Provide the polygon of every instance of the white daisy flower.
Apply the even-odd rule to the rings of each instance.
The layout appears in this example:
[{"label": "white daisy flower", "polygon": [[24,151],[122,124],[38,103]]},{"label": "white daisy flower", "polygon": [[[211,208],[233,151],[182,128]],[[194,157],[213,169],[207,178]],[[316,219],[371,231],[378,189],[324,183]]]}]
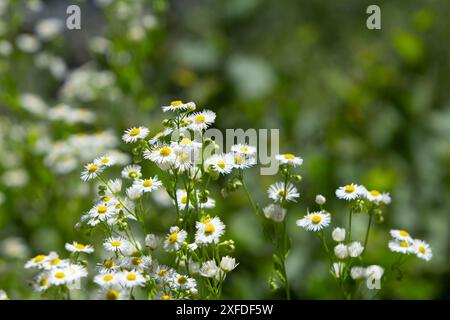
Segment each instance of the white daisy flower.
[{"label": "white daisy flower", "polygon": [[191,152],[182,148],[178,147],[175,147],[174,150],[175,156],[174,167],[180,172],[184,172],[190,169],[193,165],[191,154]]},{"label": "white daisy flower", "polygon": [[285,182],[277,182],[268,187],[268,197],[276,202],[282,202],[283,200],[295,202],[297,201],[297,199],[300,195],[297,190],[297,189],[293,184],[289,183],[285,186]]},{"label": "white daisy flower", "polygon": [[210,125],[215,122],[216,114],[212,111],[208,110],[204,110],[201,112],[195,113],[189,116],[188,119],[190,123],[188,127],[190,129],[194,131],[199,131],[207,129],[209,125]]},{"label": "white daisy flower", "polygon": [[43,272],[42,274],[41,272],[33,282],[33,289],[38,292],[42,292],[47,290],[50,286],[51,284],[49,280],[49,275],[47,272]]},{"label": "white daisy flower", "polygon": [[119,236],[120,237],[111,237],[107,239],[106,240],[103,244],[103,246],[107,251],[116,252],[118,251],[126,254],[132,250],[132,245],[128,240],[123,237]]},{"label": "white daisy flower", "polygon": [[251,167],[255,165],[256,163],[256,159],[252,156],[244,156],[240,154],[234,153],[236,154],[232,155],[232,159],[233,167],[239,169],[246,169]]},{"label": "white daisy flower", "polygon": [[272,220],[276,222],[282,222],[284,219],[286,215],[287,210],[280,206],[280,205],[275,204],[271,204],[263,208],[263,212],[266,218]]},{"label": "white daisy flower", "polygon": [[414,248],[411,242],[402,240],[403,241],[397,240],[393,240],[389,242],[388,246],[391,251],[400,253],[405,254],[413,253],[414,252]]},{"label": "white daisy flower", "polygon": [[210,260],[203,263],[199,271],[199,274],[204,277],[210,278],[214,278],[218,276],[220,271],[220,270],[215,261],[214,260]]},{"label": "white daisy flower", "polygon": [[129,269],[134,269],[140,271],[150,268],[152,261],[152,260],[151,256],[139,256],[141,257],[135,256],[137,257],[127,257],[124,261],[123,266]]},{"label": "white daisy flower", "polygon": [[351,268],[350,272],[351,278],[355,280],[362,279],[366,277],[366,269],[363,267],[357,266],[355,266]]},{"label": "white daisy flower", "polygon": [[37,255],[33,258],[27,261],[25,265],[25,268],[29,269],[30,268],[43,268],[43,264],[48,260],[48,257],[46,255],[40,254],[38,255]]},{"label": "white daisy flower", "polygon": [[103,300],[125,300],[129,298],[127,292],[123,290],[113,287],[104,287],[104,289],[99,292],[99,298]]},{"label": "white daisy flower", "polygon": [[230,257],[228,256],[223,256],[220,263],[220,268],[225,272],[230,272],[236,268],[238,264],[236,264],[235,258]]},{"label": "white daisy flower", "polygon": [[156,265],[153,270],[152,274],[157,281],[163,283],[164,283],[168,282],[174,272],[174,270],[164,265]]},{"label": "white daisy flower", "polygon": [[198,195],[197,196],[198,207],[201,209],[211,209],[215,207],[215,200],[209,197],[206,198],[206,202],[201,202]]},{"label": "white daisy flower", "polygon": [[382,200],[381,200],[385,205],[389,205],[391,202],[391,198],[389,193],[382,193]]},{"label": "white daisy flower", "polygon": [[115,158],[109,155],[105,155],[100,157],[99,157],[94,160],[94,164],[95,164],[100,167],[105,166],[103,167],[108,167],[112,166],[116,163]]},{"label": "white daisy flower", "polygon": [[257,150],[256,149],[255,147],[247,145],[248,144],[236,144],[238,145],[234,145],[231,147],[231,151],[238,154],[246,156],[253,156],[255,155]]},{"label": "white daisy flower", "polygon": [[277,160],[282,164],[286,164],[290,165],[294,167],[302,165],[303,161],[303,159],[292,154],[288,153],[286,154],[280,154],[275,156],[276,160]]},{"label": "white daisy flower", "polygon": [[94,163],[89,163],[84,166],[84,169],[81,174],[81,178],[83,181],[87,181],[95,178],[99,175],[98,174],[102,172],[104,167],[102,166],[100,166]]},{"label": "white daisy flower", "polygon": [[141,170],[141,166],[137,165],[128,165],[122,170],[121,175],[123,178],[132,180],[141,178],[142,176]]},{"label": "white daisy flower", "polygon": [[144,158],[145,158],[157,164],[162,170],[166,170],[172,167],[176,160],[176,155],[173,147],[165,145],[166,146],[160,146],[153,149],[151,151],[147,150],[144,151]]},{"label": "white daisy flower", "polygon": [[197,230],[195,236],[195,243],[201,244],[218,243],[220,237],[224,234],[225,230],[225,226],[222,222],[217,216],[213,218],[208,218],[200,222],[196,222],[196,226]]},{"label": "white daisy flower", "polygon": [[378,204],[383,201],[383,194],[381,193],[377,190],[371,190],[366,193],[366,198],[371,202]]},{"label": "white daisy flower", "polygon": [[197,150],[201,148],[203,144],[194,140],[189,139],[188,137],[184,137],[178,144],[178,146],[185,150]]},{"label": "white daisy flower", "polygon": [[191,288],[196,288],[197,284],[195,279],[188,277],[184,275],[181,275],[177,273],[174,273],[169,281],[171,287],[175,289],[176,290],[184,290],[182,291],[193,289]]},{"label": "white daisy flower", "polygon": [[118,274],[119,280],[121,285],[127,288],[132,288],[138,286],[144,286],[145,282],[146,282],[145,278],[139,271],[135,270],[132,270],[128,271],[124,271]]},{"label": "white daisy flower", "polygon": [[50,252],[45,262],[43,263],[42,268],[47,270],[51,270],[57,268],[61,268],[66,267],[69,265],[69,261],[66,259],[60,259],[59,256],[56,252]]},{"label": "white daisy flower", "polygon": [[90,254],[90,253],[94,252],[94,249],[92,245],[85,245],[75,241],[72,243],[66,243],[64,248],[70,252],[81,252]]},{"label": "white daisy flower", "polygon": [[359,241],[354,241],[348,245],[348,252],[350,257],[354,258],[360,256],[364,250],[364,248]]},{"label": "white daisy flower", "polygon": [[337,262],[339,263],[334,262],[332,266],[330,271],[332,275],[336,278],[340,278],[344,271],[345,265],[345,263],[343,262]]},{"label": "white daisy flower", "polygon": [[163,112],[174,111],[178,111],[195,110],[196,106],[194,102],[183,103],[181,100],[174,100],[176,101],[171,101],[170,105],[162,107]]},{"label": "white daisy flower", "polygon": [[[180,210],[185,210],[186,206],[188,203],[188,198],[187,191],[183,189],[178,189],[176,193],[178,206]],[[194,207],[192,203],[189,198],[189,208],[193,208]]]},{"label": "white daisy flower", "polygon": [[413,251],[416,255],[419,258],[427,261],[431,260],[432,256],[432,250],[429,244],[424,241],[419,239],[415,239],[413,245]]},{"label": "white daisy flower", "polygon": [[359,198],[360,198],[362,192],[364,192],[365,188],[361,186],[352,183],[348,185],[340,187],[336,190],[336,196],[340,199],[349,200],[353,200]]},{"label": "white daisy flower", "polygon": [[100,274],[101,273],[115,273],[120,267],[118,263],[112,258],[111,258],[103,260],[103,263],[97,264],[97,266]]},{"label": "white daisy flower", "polygon": [[321,230],[329,226],[331,221],[331,218],[329,213],[325,213],[325,212],[320,211],[318,212],[313,212],[306,215],[303,218],[296,221],[297,226],[303,227],[304,228],[309,231],[313,231],[316,232]]},{"label": "white daisy flower", "polygon": [[346,232],[344,228],[342,228],[336,227],[332,232],[332,237],[334,241],[339,242],[343,241],[345,240]]},{"label": "white daisy flower", "polygon": [[112,180],[109,180],[108,183],[108,190],[114,195],[120,194],[121,193],[122,185],[122,180],[120,179],[116,179]]},{"label": "white daisy flower", "polygon": [[143,189],[141,186],[134,184],[133,185],[129,187],[126,189],[126,193],[128,198],[134,201],[140,199],[143,194]]},{"label": "white daisy flower", "polygon": [[144,139],[149,133],[149,129],[145,127],[139,126],[141,127],[134,127],[126,130],[122,138],[126,143],[133,143],[137,141],[139,139]]},{"label": "white daisy flower", "polygon": [[112,286],[116,285],[119,281],[119,277],[116,273],[110,272],[112,273],[102,273],[95,276],[93,281],[99,285],[104,287],[105,286]]},{"label": "white daisy flower", "polygon": [[71,282],[72,282],[72,280],[68,271],[66,268],[58,268],[51,270],[49,274],[49,278],[48,278],[51,285],[59,286],[60,285],[65,285]]},{"label": "white daisy flower", "polygon": [[340,259],[344,259],[348,257],[349,253],[349,251],[348,247],[344,244],[341,243],[341,244],[336,245],[334,249],[334,252],[337,258],[338,257]]},{"label": "white daisy flower", "polygon": [[207,168],[211,166],[214,170],[224,175],[230,173],[234,166],[233,163],[233,156],[229,154],[215,154],[206,159],[205,162],[205,168]]},{"label": "white daisy flower", "polygon": [[87,217],[89,219],[87,223],[92,226],[94,226],[101,222],[105,221],[113,216],[117,213],[115,206],[115,204],[110,202],[109,203],[103,202],[101,202],[97,204],[88,212]]},{"label": "white daisy flower", "polygon": [[167,251],[179,250],[181,246],[185,240],[187,236],[187,232],[181,229],[181,230],[176,226],[174,226],[170,228],[169,233],[166,238],[164,242],[164,249]]},{"label": "white daisy flower", "polygon": [[394,229],[390,230],[390,235],[395,239],[401,241],[406,241],[410,243],[414,240],[412,238],[410,235],[407,231],[403,230]]},{"label": "white daisy flower", "polygon": [[159,293],[161,294],[156,294],[154,297],[155,300],[165,300],[167,301],[172,300],[176,300],[172,295],[164,293]]}]

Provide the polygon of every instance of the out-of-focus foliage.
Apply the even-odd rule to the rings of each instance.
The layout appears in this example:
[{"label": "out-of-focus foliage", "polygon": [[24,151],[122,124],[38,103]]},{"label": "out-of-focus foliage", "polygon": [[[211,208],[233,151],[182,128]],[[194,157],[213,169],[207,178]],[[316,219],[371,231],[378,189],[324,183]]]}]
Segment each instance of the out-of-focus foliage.
[{"label": "out-of-focus foliage", "polygon": [[[449,280],[450,136],[450,56],[448,42],[450,34],[450,3],[446,1],[385,1],[381,4],[382,30],[367,30],[366,23],[368,1],[299,1],[241,0],[125,1],[115,0],[79,1],[82,13],[82,29],[69,31],[65,27],[66,7],[74,1],[1,0],[0,8],[0,286],[13,298],[36,298],[25,281],[30,276],[23,268],[24,261],[33,254],[57,249],[62,253],[64,242],[88,240],[72,227],[90,206],[90,190],[78,180],[82,164],[108,149],[123,155],[116,144],[123,130],[131,125],[147,125],[155,134],[162,116],[159,107],[174,99],[192,100],[217,112],[220,119],[218,128],[280,128],[282,152],[292,152],[303,156],[301,201],[287,213],[293,249],[286,264],[294,298],[338,298],[319,245],[293,223],[304,214],[317,193],[326,195],[334,221],[346,221],[343,206],[333,197],[336,186],[356,181],[372,188],[390,191],[393,201],[384,219],[390,226],[407,229],[433,246],[434,256],[430,262],[411,261],[402,280],[382,289],[377,298],[448,298],[450,294]],[[240,264],[224,289],[224,298],[280,298],[284,293],[271,291],[267,281],[271,266],[272,248],[266,244],[244,196],[238,192],[225,200],[215,199],[236,244],[236,256]],[[387,226],[376,225],[368,258],[378,265],[388,265],[393,257],[386,246],[389,238]],[[274,177],[259,175],[259,171],[253,168],[250,186],[260,204],[269,203],[264,192]],[[163,232],[173,215],[173,208],[155,205],[152,220],[156,229]],[[363,235],[365,221],[356,217],[356,235]],[[41,24],[47,18],[57,18],[59,22]]]}]

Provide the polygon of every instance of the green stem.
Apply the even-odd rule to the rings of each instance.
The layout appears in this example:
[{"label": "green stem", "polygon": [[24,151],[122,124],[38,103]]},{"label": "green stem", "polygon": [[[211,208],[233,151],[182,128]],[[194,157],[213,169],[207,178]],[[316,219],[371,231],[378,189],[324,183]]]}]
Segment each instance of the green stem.
[{"label": "green stem", "polygon": [[347,242],[350,242],[351,241],[352,225],[352,214],[353,212],[351,208],[349,211],[348,228],[347,238]]},{"label": "green stem", "polygon": [[364,243],[364,252],[365,252],[367,247],[369,236],[371,226],[373,215],[372,213],[369,213],[369,217],[366,233]]}]

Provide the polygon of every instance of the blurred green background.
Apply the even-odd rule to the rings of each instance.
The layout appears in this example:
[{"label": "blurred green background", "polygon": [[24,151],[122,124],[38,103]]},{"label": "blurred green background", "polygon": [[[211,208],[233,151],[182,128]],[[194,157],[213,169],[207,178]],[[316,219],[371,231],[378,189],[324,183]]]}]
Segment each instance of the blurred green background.
[{"label": "blurred green background", "polygon": [[[27,284],[33,273],[23,270],[23,263],[33,254],[55,250],[64,255],[64,243],[75,240],[91,241],[73,226],[92,203],[94,187],[79,180],[82,164],[106,150],[129,153],[132,148],[119,142],[122,131],[132,125],[146,125],[156,134],[163,118],[160,106],[178,98],[217,111],[216,128],[280,128],[280,151],[298,154],[306,160],[301,168],[300,202],[289,209],[287,218],[293,249],[286,265],[295,299],[320,299],[341,298],[330,275],[319,241],[311,234],[296,227],[294,222],[312,207],[316,193],[324,194],[335,225],[344,225],[346,214],[343,203],[334,198],[334,189],[351,181],[392,193],[393,200],[385,215],[385,223],[376,226],[368,252],[368,262],[388,266],[394,258],[387,248],[389,228],[402,228],[431,243],[435,255],[429,263],[413,258],[405,267],[405,278],[385,286],[377,298],[396,299],[446,299],[450,297],[449,231],[450,185],[450,69],[449,61],[450,1],[363,1],[237,0],[121,1],[117,0],[77,1],[0,0],[0,286],[14,299],[39,297]],[[226,281],[223,298],[284,298],[282,290],[271,292],[267,280],[271,270],[272,247],[266,242],[242,191],[233,194],[225,201],[219,196],[224,179],[216,184],[213,194],[218,203],[217,209],[228,227],[226,235],[236,241],[236,256],[240,266]],[[174,219],[173,209],[162,197],[154,199],[148,220],[155,232],[165,233]],[[248,173],[250,188],[261,205],[269,204],[264,191],[276,178],[272,176],[259,176],[259,170],[255,168]],[[74,3],[81,7],[81,30],[66,30],[65,23],[67,6]],[[366,9],[371,3],[381,6],[382,30],[368,30]],[[363,235],[366,217],[356,217],[356,235]],[[144,172],[155,170],[147,161]]]}]

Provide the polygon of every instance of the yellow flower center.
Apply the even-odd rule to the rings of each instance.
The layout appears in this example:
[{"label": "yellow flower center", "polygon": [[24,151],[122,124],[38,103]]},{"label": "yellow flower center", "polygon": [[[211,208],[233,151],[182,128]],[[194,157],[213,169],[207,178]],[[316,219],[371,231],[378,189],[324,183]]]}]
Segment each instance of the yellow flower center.
[{"label": "yellow flower center", "polygon": [[169,156],[172,152],[172,150],[168,147],[167,146],[163,147],[160,151],[160,155],[164,157]]},{"label": "yellow flower center", "polygon": [[109,259],[107,260],[105,260],[103,264],[105,268],[110,269],[113,267],[114,267],[115,263],[113,260]]},{"label": "yellow flower center", "polygon": [[94,164],[90,164],[92,165],[89,165],[87,169],[89,173],[94,173],[96,170],[97,172],[98,166]]},{"label": "yellow flower center", "polygon": [[107,207],[103,205],[99,206],[97,210],[99,214],[103,214],[107,212]]},{"label": "yellow flower center", "polygon": [[380,192],[376,190],[372,190],[371,192],[370,190],[370,194],[375,197],[380,196]]},{"label": "yellow flower center", "polygon": [[178,234],[179,233],[175,232],[170,235],[169,236],[167,240],[168,242],[172,244],[176,242],[178,238]]},{"label": "yellow flower center", "polygon": [[131,136],[135,136],[139,134],[140,132],[140,128],[135,128],[131,130],[129,134]]},{"label": "yellow flower center", "polygon": [[238,165],[243,164],[245,161],[246,160],[242,157],[238,155],[237,154],[234,158],[234,163]]},{"label": "yellow flower center", "polygon": [[142,264],[142,259],[139,257],[133,257],[131,261],[133,265],[138,266]]},{"label": "yellow flower center", "polygon": [[108,202],[112,199],[110,197],[106,196],[101,199],[105,202]]},{"label": "yellow flower center", "polygon": [[426,248],[423,246],[419,246],[418,251],[423,254],[427,253],[426,252]]},{"label": "yellow flower center", "polygon": [[48,278],[42,278],[39,282],[39,286],[42,287],[46,286],[48,283]]},{"label": "yellow flower center", "polygon": [[113,275],[108,274],[104,276],[103,275],[103,280],[107,282],[108,282],[114,279]]},{"label": "yellow flower center", "polygon": [[210,235],[215,231],[215,227],[211,224],[209,224],[205,227],[204,232],[206,235]]},{"label": "yellow flower center", "polygon": [[212,221],[212,218],[210,217],[206,218],[205,218],[200,221],[205,224],[206,224]]},{"label": "yellow flower center", "polygon": [[120,247],[121,246],[121,242],[119,241],[112,241],[111,244],[113,247]]},{"label": "yellow flower center", "polygon": [[102,158],[101,162],[105,164],[109,163],[110,161],[110,159],[105,157],[106,158]]},{"label": "yellow flower center", "polygon": [[56,272],[54,276],[59,279],[61,279],[65,278],[65,273],[63,272]]},{"label": "yellow flower center", "polygon": [[295,155],[291,154],[284,154],[283,157],[287,160],[291,160],[295,159]]},{"label": "yellow flower center", "polygon": [[220,160],[217,161],[217,166],[221,168],[222,169],[224,169],[226,165],[224,161]]},{"label": "yellow flower center", "polygon": [[187,282],[187,278],[183,276],[181,276],[177,278],[177,282],[180,284],[185,284]]},{"label": "yellow flower center", "polygon": [[153,183],[152,180],[148,179],[146,179],[145,181],[144,179],[143,186],[146,187],[152,187]]},{"label": "yellow flower center", "polygon": [[137,277],[136,274],[132,273],[129,273],[126,277],[127,280],[132,281],[136,280]]},{"label": "yellow flower center", "polygon": [[280,190],[278,193],[278,194],[280,197],[284,197],[285,195],[285,191],[284,190]]},{"label": "yellow flower center", "polygon": [[353,193],[355,191],[355,187],[352,185],[347,185],[346,187],[345,185],[344,191],[347,193]]},{"label": "yellow flower center", "polygon": [[106,299],[109,300],[118,300],[119,298],[119,292],[117,290],[111,289],[106,293]]},{"label": "yellow flower center", "polygon": [[121,209],[123,207],[122,204],[119,203],[115,205],[116,210],[117,209]]},{"label": "yellow flower center", "polygon": [[183,196],[180,200],[182,202],[180,203],[187,204],[187,198],[188,200],[187,196]]},{"label": "yellow flower center", "polygon": [[78,243],[74,245],[75,248],[80,250],[84,250],[86,247],[85,245]]},{"label": "yellow flower center", "polygon": [[173,107],[177,107],[181,105],[182,105],[182,101],[180,100],[176,100],[174,101],[173,101],[169,104]]},{"label": "yellow flower center", "polygon": [[242,147],[238,150],[240,150],[240,152],[244,152],[244,153],[249,151],[248,147]]},{"label": "yellow flower center", "polygon": [[409,233],[408,232],[404,230],[400,230],[399,233],[401,236],[405,237],[409,237]]},{"label": "yellow flower center", "polygon": [[160,269],[158,273],[159,276],[162,277],[166,276],[168,272],[166,269]]},{"label": "yellow flower center", "polygon": [[406,248],[410,247],[409,243],[405,242],[406,241],[401,241],[400,244],[400,246]]},{"label": "yellow flower center", "polygon": [[180,144],[184,145],[188,145],[192,143],[192,140],[188,138],[183,138],[180,143]]},{"label": "yellow flower center", "polygon": [[39,255],[35,257],[34,257],[33,261],[36,263],[42,262],[45,258],[45,256],[43,255]]},{"label": "yellow flower center", "polygon": [[185,152],[181,152],[178,156],[179,159],[184,160],[188,159],[189,157],[189,155]]},{"label": "yellow flower center", "polygon": [[171,300],[171,296],[167,295],[163,295],[162,298],[162,300]]},{"label": "yellow flower center", "polygon": [[195,118],[195,122],[198,123],[204,123],[206,119],[204,115],[197,115]]},{"label": "yellow flower center", "polygon": [[322,217],[318,215],[313,215],[313,216],[311,220],[314,224],[318,224],[322,221]]},{"label": "yellow flower center", "polygon": [[61,261],[61,259],[57,258],[54,259],[49,262],[50,265],[58,265]]}]

